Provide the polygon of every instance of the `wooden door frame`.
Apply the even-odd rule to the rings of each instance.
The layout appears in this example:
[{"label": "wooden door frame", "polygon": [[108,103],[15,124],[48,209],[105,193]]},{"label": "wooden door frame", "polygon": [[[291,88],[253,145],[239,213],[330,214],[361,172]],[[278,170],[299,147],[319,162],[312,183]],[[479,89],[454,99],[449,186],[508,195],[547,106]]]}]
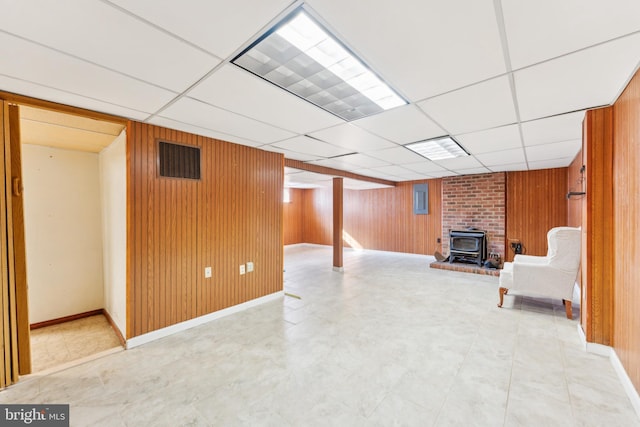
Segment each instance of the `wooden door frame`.
[{"label": "wooden door frame", "polygon": [[23,196],[20,124],[19,107],[15,105],[9,105],[9,147],[10,153],[8,157],[9,163],[7,179],[11,180],[7,184],[7,191],[11,193],[12,204],[11,208],[12,220],[15,288],[17,323],[18,357],[19,374],[23,376],[32,372],[31,356],[29,312],[28,303],[28,288],[26,262],[26,249],[24,219],[24,200]]}]

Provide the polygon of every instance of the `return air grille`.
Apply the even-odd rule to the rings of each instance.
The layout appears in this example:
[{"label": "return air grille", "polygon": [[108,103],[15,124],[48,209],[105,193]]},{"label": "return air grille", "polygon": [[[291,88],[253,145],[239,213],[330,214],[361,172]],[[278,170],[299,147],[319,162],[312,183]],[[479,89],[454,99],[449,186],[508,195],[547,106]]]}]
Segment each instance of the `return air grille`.
[{"label": "return air grille", "polygon": [[201,178],[200,157],[200,147],[188,146],[161,141],[159,141],[159,172],[161,177],[166,177],[188,179],[198,180]]}]

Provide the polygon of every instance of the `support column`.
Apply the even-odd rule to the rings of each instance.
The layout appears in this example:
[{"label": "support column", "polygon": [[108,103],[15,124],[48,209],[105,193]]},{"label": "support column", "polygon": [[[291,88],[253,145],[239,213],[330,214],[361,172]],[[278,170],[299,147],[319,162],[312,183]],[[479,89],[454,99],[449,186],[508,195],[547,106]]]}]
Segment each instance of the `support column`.
[{"label": "support column", "polygon": [[342,235],[343,231],[343,177],[335,177],[333,180],[333,270],[343,272],[343,239]]}]

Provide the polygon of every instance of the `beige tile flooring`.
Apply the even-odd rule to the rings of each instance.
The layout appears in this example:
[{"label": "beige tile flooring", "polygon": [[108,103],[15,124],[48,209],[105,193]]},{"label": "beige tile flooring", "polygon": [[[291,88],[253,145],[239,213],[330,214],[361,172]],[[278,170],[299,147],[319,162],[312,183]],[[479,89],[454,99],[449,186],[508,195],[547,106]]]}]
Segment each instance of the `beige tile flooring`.
[{"label": "beige tile flooring", "polygon": [[36,373],[51,369],[110,349],[120,347],[120,342],[106,318],[100,314],[59,324],[31,330],[32,367],[32,371]]},{"label": "beige tile flooring", "polygon": [[70,403],[71,425],[86,426],[395,426],[640,426],[640,422],[607,358],[583,352],[575,321],[566,319],[561,304],[507,296],[504,309],[497,309],[497,278],[428,268],[431,257],[377,252],[345,252],[345,273],[333,272],[331,248],[297,246],[285,248],[285,290],[301,297],[279,299],[163,339],[52,374],[18,384],[0,393],[0,403]]}]

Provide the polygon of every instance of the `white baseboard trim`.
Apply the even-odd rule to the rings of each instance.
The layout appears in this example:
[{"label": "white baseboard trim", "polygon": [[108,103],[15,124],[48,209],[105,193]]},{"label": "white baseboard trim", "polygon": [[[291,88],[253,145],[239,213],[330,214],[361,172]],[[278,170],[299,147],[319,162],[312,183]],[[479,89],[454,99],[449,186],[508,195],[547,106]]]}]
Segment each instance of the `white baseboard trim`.
[{"label": "white baseboard trim", "polygon": [[607,357],[610,357],[611,353],[613,350],[610,346],[594,343],[590,343],[586,341],[586,336],[583,331],[579,322],[577,325],[578,334],[580,338],[583,345],[584,350],[589,353],[596,354]]},{"label": "white baseboard trim", "polygon": [[584,346],[586,352],[600,355],[608,357],[634,409],[640,419],[640,395],[639,395],[616,353],[614,348],[604,345],[586,342],[586,337],[582,329],[580,324],[577,325],[579,336]]},{"label": "white baseboard trim", "polygon": [[284,297],[284,291],[278,291],[278,292],[258,298],[230,307],[192,319],[135,337],[126,340],[126,348],[131,349],[158,339],[166,337],[176,333],[184,331],[232,314],[238,313],[247,309],[253,307]]},{"label": "white baseboard trim", "polygon": [[620,380],[626,393],[628,396],[639,418],[640,418],[640,396],[634,386],[622,364],[613,348],[610,355],[610,361]]}]

